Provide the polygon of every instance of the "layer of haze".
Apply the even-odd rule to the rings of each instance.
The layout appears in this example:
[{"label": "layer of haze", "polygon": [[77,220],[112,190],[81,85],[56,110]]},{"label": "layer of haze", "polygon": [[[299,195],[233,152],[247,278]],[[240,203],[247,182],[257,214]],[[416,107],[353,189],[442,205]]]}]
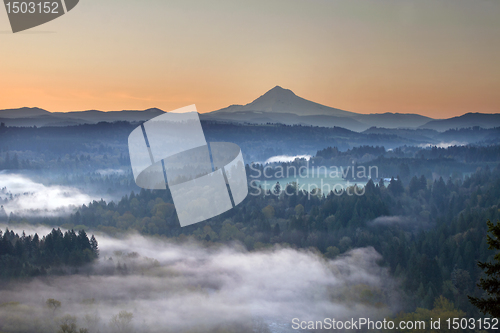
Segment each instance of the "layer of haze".
[{"label": "layer of haze", "polygon": [[50,111],[143,109],[157,107],[168,110],[196,103],[200,112],[207,112],[234,104],[246,104],[276,85],[291,89],[298,95],[322,104],[360,113],[385,112],[414,112],[437,118],[449,117],[469,112],[500,112],[500,70],[498,59],[500,52],[500,2],[495,0],[425,0],[421,1],[403,0],[354,1],[346,0],[205,1],[201,0],[145,1],[117,0],[82,0],[78,6],[68,14],[54,21],[26,32],[12,35],[5,10],[0,10],[0,109],[36,105]]},{"label": "layer of haze", "polygon": [[[330,262],[313,252],[282,248],[248,253],[237,245],[211,249],[202,247],[195,243],[176,244],[156,239],[135,235],[120,240],[98,235],[101,254],[98,264],[82,269],[79,275],[40,278],[27,282],[19,282],[0,289],[0,321],[8,327],[15,327],[14,331],[32,332],[37,325],[37,332],[56,331],[56,326],[66,314],[76,316],[78,326],[88,328],[90,332],[211,332],[215,329],[221,333],[223,327],[232,327],[226,331],[269,333],[291,332],[291,320],[296,317],[305,320],[321,320],[325,318],[348,319],[360,316],[380,319],[396,310],[397,299],[392,291],[395,287],[386,270],[376,265],[381,256],[372,248],[356,249]],[[127,329],[118,329],[112,319],[122,310],[134,314]],[[18,226],[13,228],[18,233],[48,232],[39,228]],[[53,298],[62,303],[60,308],[54,310],[46,309],[45,300]]]},{"label": "layer of haze", "polygon": [[92,197],[73,187],[55,185],[49,186],[36,182],[24,175],[0,172],[0,204],[7,214],[13,213],[20,216],[33,216],[38,217],[49,216],[68,215],[73,212],[76,208],[93,201]]}]

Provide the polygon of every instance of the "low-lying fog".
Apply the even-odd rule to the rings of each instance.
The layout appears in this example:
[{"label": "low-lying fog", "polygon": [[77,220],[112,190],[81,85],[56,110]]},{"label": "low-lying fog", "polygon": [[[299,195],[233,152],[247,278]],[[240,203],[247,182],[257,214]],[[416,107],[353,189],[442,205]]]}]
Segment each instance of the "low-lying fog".
[{"label": "low-lying fog", "polygon": [[0,172],[0,206],[3,206],[6,214],[12,213],[22,216],[52,216],[71,213],[75,208],[91,202],[96,199],[76,188],[72,187],[55,185],[49,186],[34,181],[25,175]]},{"label": "low-lying fog", "polygon": [[[87,329],[89,333],[99,332],[292,332],[291,319],[314,320],[366,317],[378,319],[393,313],[397,298],[392,291],[395,287],[386,270],[376,265],[381,256],[372,248],[356,249],[329,262],[316,252],[283,248],[249,253],[238,245],[209,248],[197,243],[178,244],[155,238],[133,235],[123,239],[116,239],[97,234],[101,256],[94,265],[80,269],[79,274],[38,278],[28,281],[11,283],[0,288],[0,332],[56,332],[64,323]],[[50,230],[44,227],[10,227],[16,232],[47,234]],[[62,303],[59,307],[56,302],[47,305],[48,298]]]},{"label": "low-lying fog", "polygon": [[448,148],[454,146],[464,146],[468,144],[468,142],[463,142],[454,140],[450,142],[443,142],[443,141],[436,144],[437,143],[429,144],[431,143],[424,144],[420,144],[419,147],[426,148],[430,148],[435,146],[439,148]]},{"label": "low-lying fog", "polygon": [[309,155],[297,155],[293,156],[287,155],[277,155],[279,156],[274,156],[267,159],[263,164],[274,163],[284,163],[296,161],[294,160],[298,158],[300,159],[311,160],[309,159],[313,156]]}]

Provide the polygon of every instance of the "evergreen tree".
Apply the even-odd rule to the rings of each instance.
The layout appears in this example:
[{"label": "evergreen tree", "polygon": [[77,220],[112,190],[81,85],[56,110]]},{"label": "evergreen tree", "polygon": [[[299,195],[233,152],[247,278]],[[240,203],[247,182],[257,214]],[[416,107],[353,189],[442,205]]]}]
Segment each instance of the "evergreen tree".
[{"label": "evergreen tree", "polygon": [[19,169],[19,167],[20,167],[17,153],[15,153],[11,163],[11,168],[14,169]]},{"label": "evergreen tree", "polygon": [[10,169],[11,167],[11,161],[9,152],[7,152],[6,155],[4,163],[4,168],[6,169]]},{"label": "evergreen tree", "polygon": [[425,176],[423,175],[422,174],[419,180],[420,182],[420,188],[424,190],[427,189],[427,180]]},{"label": "evergreen tree", "polygon": [[87,263],[91,263],[98,255],[97,241],[94,236],[90,242],[84,231],[80,231],[77,237],[73,230],[63,233],[58,229],[53,229],[51,233],[41,239],[36,233],[35,236],[27,235],[23,232],[20,236],[6,229],[5,233],[0,233],[0,279],[7,279],[19,277],[25,277],[36,276],[46,274],[46,269],[55,268],[62,265],[79,266]]},{"label": "evergreen tree", "polygon": [[274,187],[274,191],[273,189],[275,195],[279,195],[281,192],[281,186],[279,182],[278,181]]},{"label": "evergreen tree", "polygon": [[421,186],[420,182],[416,176],[415,176],[410,180],[409,187],[409,191],[410,195],[413,195],[420,190]]},{"label": "evergreen tree", "polygon": [[99,252],[98,243],[94,235],[92,235],[90,241],[91,249],[95,256],[97,257],[99,256]]},{"label": "evergreen tree", "polygon": [[389,185],[388,188],[394,195],[398,195],[404,193],[404,188],[399,176],[395,179],[392,177]]},{"label": "evergreen tree", "polygon": [[[487,294],[487,297],[479,298],[468,296],[470,302],[478,308],[483,314],[489,314],[494,317],[500,317],[500,251],[494,255],[495,263],[482,262],[478,262],[478,266],[486,272],[487,278],[481,278],[478,286],[484,290]],[[496,225],[487,220],[488,230],[493,236],[487,235],[487,242],[490,250],[500,250],[500,221],[498,221]]]},{"label": "evergreen tree", "polygon": [[279,236],[281,232],[279,223],[276,223],[273,229],[273,232],[274,236]]}]

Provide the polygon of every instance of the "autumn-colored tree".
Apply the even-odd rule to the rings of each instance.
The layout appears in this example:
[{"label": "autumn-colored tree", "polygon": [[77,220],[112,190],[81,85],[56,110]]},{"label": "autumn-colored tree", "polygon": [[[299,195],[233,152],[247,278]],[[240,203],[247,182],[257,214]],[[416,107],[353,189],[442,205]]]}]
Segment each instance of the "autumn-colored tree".
[{"label": "autumn-colored tree", "polygon": [[[407,330],[400,329],[399,332],[416,332],[414,331],[434,333],[449,332],[462,332],[461,329],[454,330],[452,327],[448,328],[447,320],[455,318],[464,318],[465,313],[455,308],[454,304],[441,295],[435,300],[433,309],[431,310],[418,307],[414,313],[401,314],[394,320],[396,324],[395,327],[400,327],[400,322],[410,323],[410,321],[413,325],[425,325],[425,328],[421,326],[417,331],[415,327],[411,329],[405,329]],[[434,323],[438,320],[440,324],[439,329],[431,327],[430,324],[431,318]]]},{"label": "autumn-colored tree", "polygon": [[61,307],[61,302],[57,300],[51,298],[46,301],[46,305],[55,312],[57,309]]},{"label": "autumn-colored tree", "polygon": [[111,325],[115,330],[117,332],[123,333],[128,332],[132,332],[132,327],[131,323],[133,318],[133,313],[131,313],[126,311],[122,311],[117,315],[113,316],[111,320]]},{"label": "autumn-colored tree", "polygon": [[262,212],[267,219],[271,219],[273,218],[275,214],[275,210],[273,206],[269,205],[262,209]]}]

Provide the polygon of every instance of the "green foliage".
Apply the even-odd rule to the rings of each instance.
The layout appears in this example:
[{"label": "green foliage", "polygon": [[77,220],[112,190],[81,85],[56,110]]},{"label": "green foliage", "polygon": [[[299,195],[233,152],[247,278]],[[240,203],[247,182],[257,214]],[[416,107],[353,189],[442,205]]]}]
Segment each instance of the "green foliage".
[{"label": "green foliage", "polygon": [[[407,323],[412,322],[414,326],[417,323],[424,323],[426,329],[418,329],[420,330],[413,329],[399,330],[399,332],[427,332],[431,333],[448,332],[462,332],[461,328],[457,330],[449,329],[446,322],[447,319],[462,318],[465,316],[465,312],[456,309],[452,302],[441,296],[434,301],[434,307],[431,309],[419,308],[414,312],[405,314],[401,314],[396,317],[394,321],[396,323],[395,327],[399,327],[401,322]],[[431,318],[433,322],[440,321],[440,329],[435,329],[431,328],[430,324]]]},{"label": "green foliage", "polygon": [[275,215],[275,210],[273,206],[269,205],[262,209],[262,211],[264,215],[267,219],[272,219]]},{"label": "green foliage", "polygon": [[337,247],[333,246],[329,246],[326,250],[325,257],[330,258],[328,259],[333,259],[339,255],[340,254],[340,250]]},{"label": "green foliage", "polygon": [[61,302],[57,300],[51,298],[46,301],[46,306],[55,312],[57,309],[61,307]]},{"label": "green foliage", "polygon": [[[479,313],[468,301],[467,295],[476,295],[475,283],[480,278],[475,262],[487,259],[490,253],[486,245],[486,226],[476,221],[500,217],[500,169],[482,168],[463,181],[445,181],[441,178],[431,181],[422,175],[409,180],[407,187],[401,179],[393,181],[401,188],[395,192],[390,184],[381,187],[370,180],[365,187],[366,193],[362,196],[328,193],[321,195],[311,195],[305,191],[288,191],[293,195],[277,196],[268,191],[259,196],[249,195],[245,201],[230,211],[200,224],[180,228],[169,192],[142,190],[124,197],[118,203],[94,202],[80,209],[78,218],[75,214],[66,221],[70,223],[77,219],[81,223],[103,231],[118,233],[133,229],[148,235],[160,235],[180,241],[191,237],[205,243],[240,241],[249,250],[256,250],[277,244],[288,244],[295,247],[315,247],[328,258],[333,258],[353,248],[372,246],[383,256],[383,263],[400,280],[406,310],[413,311],[416,307],[431,309],[436,297],[443,295],[452,301],[461,310],[472,316]],[[376,218],[392,215],[396,222],[376,223]],[[54,219],[48,223],[58,223]]]},{"label": "green foliage", "polygon": [[0,278],[6,279],[13,278],[38,276],[47,274],[48,269],[64,266],[77,267],[91,262],[98,257],[98,243],[93,235],[90,240],[84,230],[80,230],[78,234],[71,230],[64,233],[59,229],[53,229],[51,233],[40,239],[38,234],[27,236],[24,233],[20,236],[7,229],[3,234],[0,230]]},{"label": "green foliage", "polygon": [[132,327],[131,323],[133,319],[133,313],[125,311],[120,311],[120,313],[112,317],[113,318],[109,321],[111,326],[115,332],[123,333],[132,332]]},{"label": "green foliage", "polygon": [[[447,163],[457,163],[440,153],[433,161],[422,158],[377,158],[374,163],[380,163],[379,170],[395,176],[401,171],[405,175],[382,186],[383,181],[368,181],[363,196],[333,193],[310,193],[296,188],[294,184],[283,185],[289,195],[278,194],[274,191],[264,191],[259,195],[250,195],[234,209],[202,223],[180,228],[170,192],[144,190],[130,193],[117,202],[95,201],[80,208],[78,212],[67,218],[47,218],[44,222],[51,225],[87,226],[113,235],[133,230],[146,235],[158,235],[180,242],[191,238],[210,246],[214,243],[241,242],[250,252],[278,244],[300,248],[316,248],[328,258],[333,258],[353,248],[372,246],[384,257],[381,262],[400,282],[406,311],[413,311],[417,308],[432,309],[435,298],[442,295],[451,300],[457,308],[472,316],[478,315],[477,309],[469,303],[467,296],[480,297],[480,291],[474,286],[481,276],[475,261],[486,261],[491,254],[486,245],[486,226],[478,221],[500,219],[500,169],[481,168],[463,180],[456,178],[441,178],[438,174],[453,174]],[[8,234],[8,255],[0,255],[0,266],[9,269],[0,271],[4,276],[31,276],[45,273],[51,268],[67,265],[77,267],[98,255],[98,243],[92,239],[69,232],[66,236],[56,230],[43,243],[51,249],[37,255]],[[364,155],[372,155],[367,149],[358,151]],[[401,153],[397,151],[384,153],[396,155]],[[354,156],[355,150],[350,150],[349,157]],[[433,173],[436,164],[440,172]]]},{"label": "green foliage", "polygon": [[59,321],[61,321],[60,328],[57,333],[78,333],[76,322],[77,321],[76,317],[70,315],[66,315]]},{"label": "green foliage", "polygon": [[487,222],[488,230],[491,235],[487,236],[488,249],[497,251],[494,257],[495,262],[492,263],[488,262],[479,262],[478,266],[485,271],[487,278],[481,278],[478,286],[485,291],[486,295],[482,298],[476,297],[469,297],[471,303],[478,307],[482,313],[491,315],[493,317],[500,317],[500,239],[500,220],[495,224],[488,220]]}]

